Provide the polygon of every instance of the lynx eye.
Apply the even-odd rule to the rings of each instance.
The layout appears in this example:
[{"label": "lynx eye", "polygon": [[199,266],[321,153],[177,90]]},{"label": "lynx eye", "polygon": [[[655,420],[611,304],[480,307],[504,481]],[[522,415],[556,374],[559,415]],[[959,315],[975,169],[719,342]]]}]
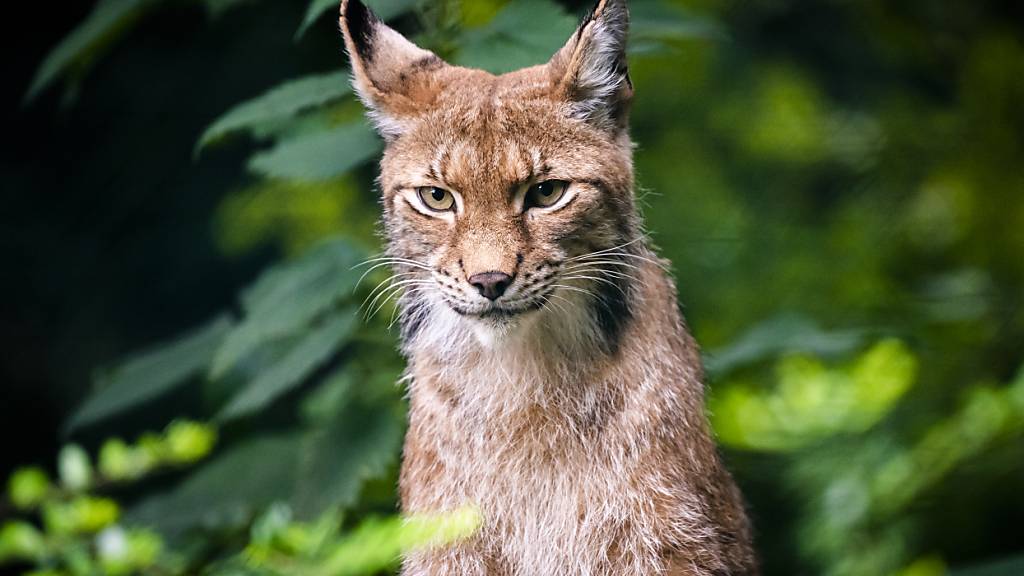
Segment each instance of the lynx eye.
[{"label": "lynx eye", "polygon": [[568,186],[568,182],[556,180],[549,180],[531,186],[526,195],[526,206],[546,208],[554,205],[563,197]]},{"label": "lynx eye", "polygon": [[440,212],[451,210],[454,205],[454,196],[450,191],[437,187],[418,187],[417,193],[420,199],[426,207],[432,210]]}]

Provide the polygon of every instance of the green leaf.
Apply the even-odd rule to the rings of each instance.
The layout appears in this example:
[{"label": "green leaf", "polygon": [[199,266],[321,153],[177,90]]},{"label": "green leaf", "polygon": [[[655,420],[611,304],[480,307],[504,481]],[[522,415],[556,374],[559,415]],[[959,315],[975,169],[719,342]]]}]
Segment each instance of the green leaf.
[{"label": "green leaf", "polygon": [[863,332],[853,331],[832,332],[822,330],[813,322],[803,317],[794,315],[782,315],[759,323],[729,345],[712,351],[705,355],[704,364],[707,371],[713,378],[719,378],[736,369],[784,354],[801,353],[827,357],[834,357],[848,353],[859,347],[864,340]]},{"label": "green leaf", "polygon": [[382,148],[380,140],[364,122],[360,121],[324,131],[304,133],[279,141],[270,150],[256,154],[249,159],[248,168],[255,173],[267,177],[311,181],[328,180],[339,176],[375,157]]},{"label": "green leaf", "polygon": [[58,468],[61,484],[70,491],[79,491],[87,489],[93,481],[93,467],[88,455],[81,446],[71,444],[62,448],[58,456]]},{"label": "green leaf", "polygon": [[273,124],[288,120],[305,111],[343,98],[351,92],[347,72],[338,71],[308,76],[282,83],[261,95],[237,105],[220,117],[205,130],[196,146],[196,154],[210,144],[235,132],[252,131]]},{"label": "green leaf", "polygon": [[163,443],[164,447],[164,457],[167,462],[174,464],[189,464],[204,458],[212,451],[217,441],[218,434],[215,428],[207,424],[189,421],[180,420],[171,423],[166,430]]},{"label": "green leaf", "polygon": [[243,293],[241,300],[246,317],[226,338],[216,352],[210,370],[211,378],[219,378],[244,358],[266,343],[302,334],[315,319],[328,311],[343,299],[351,297],[360,273],[352,268],[363,258],[363,252],[343,240],[331,240],[318,245],[298,260],[278,265],[263,273],[255,283]]},{"label": "green leaf", "polygon": [[691,13],[683,7],[668,3],[662,0],[633,0],[630,4],[630,53],[646,52],[661,49],[666,41],[689,39],[719,39],[724,37],[724,33],[716,23],[708,19]]},{"label": "green leaf", "polygon": [[557,4],[549,0],[523,0],[507,4],[486,26],[467,31],[463,38],[462,45],[454,60],[459,65],[484,69],[494,73],[501,73],[532,65],[541,64],[549,60],[570,37],[576,26],[576,19],[567,13]]},{"label": "green leaf", "polygon": [[471,507],[465,507],[456,510],[432,514],[422,514],[405,517],[373,518],[366,520],[335,544],[323,562],[322,574],[332,574],[340,576],[353,576],[378,573],[397,564],[401,554],[421,549],[443,546],[468,538],[477,531],[482,521],[480,511]]},{"label": "green leaf", "polygon": [[56,46],[46,57],[36,72],[24,99],[30,102],[62,75],[85,69],[99,56],[103,49],[109,45],[128,29],[132,23],[146,11],[158,4],[160,0],[100,0],[86,19]]},{"label": "green leaf", "polygon": [[[411,10],[416,5],[416,0],[369,0],[365,2],[382,20],[387,20]],[[308,29],[312,25],[328,10],[338,10],[341,1],[335,0],[311,0],[301,24],[295,35],[296,40],[300,39]]]},{"label": "green leaf", "polygon": [[33,508],[44,501],[51,488],[50,480],[42,469],[32,467],[17,469],[8,481],[8,498],[15,507],[23,510]]},{"label": "green leaf", "polygon": [[402,438],[401,416],[381,407],[354,403],[337,415],[330,425],[323,429],[312,433],[307,437],[300,464],[301,470],[293,503],[296,511],[301,517],[310,518],[333,506],[348,507],[354,503],[365,481],[381,476],[396,461]]},{"label": "green leaf", "polygon": [[278,362],[242,389],[218,415],[219,419],[228,420],[248,415],[258,411],[299,384],[314,370],[327,361],[352,334],[357,324],[357,309],[351,308],[332,315],[322,321],[320,326],[305,336]]},{"label": "green leaf", "polygon": [[275,501],[284,500],[291,496],[295,481],[301,444],[300,436],[293,434],[277,434],[253,438],[231,448],[205,464],[170,490],[148,497],[126,513],[126,524],[148,526],[170,535],[197,528],[214,529],[236,527],[246,523],[264,507]]},{"label": "green leaf", "polygon": [[153,400],[161,395],[170,391],[204,370],[213,358],[213,353],[230,329],[233,321],[227,316],[222,315],[203,326],[169,342],[160,344],[147,351],[129,358],[113,368],[98,375],[95,379],[98,391],[88,398],[72,415],[65,427],[71,431],[107,418]]},{"label": "green leaf", "polygon": [[740,448],[764,451],[793,451],[841,434],[863,434],[887,415],[915,382],[917,373],[917,359],[900,341],[883,340],[872,347],[851,364],[840,368],[829,368],[816,359],[805,356],[787,356],[777,363],[778,387],[770,392],[743,384],[728,385],[711,397],[708,403],[716,433],[723,443]]},{"label": "green leaf", "polygon": [[33,525],[23,521],[7,521],[0,529],[0,564],[10,559],[30,561],[38,561],[45,555],[47,546],[44,535]]},{"label": "green leaf", "polygon": [[332,422],[338,413],[348,402],[357,377],[353,369],[353,363],[348,363],[326,376],[318,386],[304,397],[299,410],[305,422],[312,425],[320,425]]},{"label": "green leaf", "polygon": [[79,496],[70,501],[56,501],[48,502],[44,505],[42,513],[43,524],[46,528],[47,532],[61,535],[80,534],[93,534],[114,523],[120,518],[121,510],[117,503],[110,499],[90,496]]}]

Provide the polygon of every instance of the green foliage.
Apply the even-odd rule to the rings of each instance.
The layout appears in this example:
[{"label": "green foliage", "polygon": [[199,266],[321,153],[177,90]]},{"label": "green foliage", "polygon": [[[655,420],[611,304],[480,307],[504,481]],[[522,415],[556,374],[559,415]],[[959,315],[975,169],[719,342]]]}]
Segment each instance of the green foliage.
[{"label": "green foliage", "polygon": [[98,373],[95,379],[97,391],[70,418],[67,425],[68,429],[73,430],[90,425],[154,400],[186,382],[201,371],[211,360],[213,351],[225,337],[232,324],[229,316],[223,315],[216,318],[207,324],[167,342],[155,346],[149,351],[134,355],[112,368]]},{"label": "green foliage", "polygon": [[[901,343],[889,340],[875,345],[848,366],[831,370],[815,360],[799,356],[784,358],[777,365],[778,391],[758,392],[743,383],[726,386],[723,396],[711,399],[710,410],[721,442],[738,448],[785,454],[793,483],[807,491],[811,504],[803,510],[802,552],[827,566],[827,574],[852,575],[896,572],[905,559],[904,542],[909,528],[920,521],[911,509],[957,468],[993,448],[999,438],[1019,437],[1024,430],[1024,366],[1015,380],[1006,386],[978,386],[971,389],[958,411],[930,426],[917,441],[908,446],[894,445],[878,425],[907,393],[917,374],[917,361]],[[934,559],[908,566],[903,574],[945,574],[945,569],[934,569]],[[890,528],[878,531],[878,522]]]},{"label": "green foliage", "polygon": [[[311,522],[297,521],[289,505],[272,500],[282,476],[305,477],[284,464],[295,447],[287,437],[268,437],[234,448],[194,474],[179,488],[157,500],[150,500],[123,519],[120,505],[111,498],[96,496],[90,490],[108,491],[124,478],[107,476],[102,471],[91,485],[67,483],[59,490],[50,488],[38,471],[28,469],[17,472],[10,480],[11,487],[43,484],[44,494],[21,508],[37,508],[43,530],[24,520],[9,520],[0,527],[0,566],[14,562],[31,564],[40,568],[32,574],[50,574],[122,576],[132,574],[183,575],[190,573],[196,550],[170,548],[162,534],[144,526],[157,527],[165,534],[174,534],[177,528],[200,525],[209,530],[227,524],[248,525],[249,536],[242,546],[204,568],[204,574],[276,574],[369,575],[395,565],[403,552],[425,547],[446,545],[471,536],[480,524],[479,512],[469,509],[405,518],[368,518],[350,531],[343,530],[337,499],[321,498],[311,510]],[[215,436],[212,428],[198,423],[181,421],[173,423],[162,435],[144,434],[148,444],[159,444],[168,463],[178,465],[193,464],[208,453]],[[383,438],[364,417],[374,412],[359,409],[347,423],[344,434],[314,439],[314,444],[357,441],[349,448],[355,454],[374,450],[368,444]],[[371,463],[358,470],[330,470],[335,486],[346,486],[350,506],[359,476],[379,473]],[[73,468],[90,467],[88,454],[74,445],[63,448],[61,460],[74,461]],[[335,464],[320,446],[309,462]],[[104,447],[119,445],[118,453],[131,449],[118,440],[107,440]],[[251,482],[237,482],[239,469],[254,475]],[[361,440],[351,433],[358,425],[366,435]],[[155,469],[155,463],[135,476],[135,480]],[[398,440],[398,431],[391,431],[388,443]],[[391,453],[396,448],[389,444],[382,452]],[[341,459],[351,465],[358,457]],[[322,488],[314,482],[308,489]]]},{"label": "green foliage", "polygon": [[778,390],[765,394],[739,384],[728,386],[722,397],[711,401],[709,409],[714,416],[714,425],[722,441],[737,447],[766,451],[789,451],[841,433],[863,433],[885,416],[913,383],[917,371],[916,360],[899,341],[883,341],[873,347],[846,369],[830,370],[817,360],[806,356],[792,356],[782,359],[776,367]]},{"label": "green foliage", "polygon": [[303,112],[337,101],[351,92],[346,71],[339,71],[323,74],[313,75],[286,82],[257,97],[237,105],[220,117],[204,131],[197,144],[196,152],[231,134],[240,132],[258,135],[265,135],[283,127]]},{"label": "green foliage", "polygon": [[290,389],[299,384],[313,371],[329,359],[343,342],[353,333],[357,319],[355,310],[350,309],[334,313],[320,321],[320,325],[304,336],[270,369],[256,377],[229,402],[219,413],[219,419],[229,419],[236,418],[250,414],[263,408]]},{"label": "green foliage", "polygon": [[145,434],[134,447],[119,440],[107,440],[100,456],[100,465],[95,470],[87,451],[73,443],[62,448],[57,464],[61,480],[60,486],[53,486],[41,470],[29,468],[16,471],[9,480],[9,498],[22,513],[34,515],[42,530],[34,523],[23,520],[7,520],[0,529],[0,565],[13,562],[29,563],[38,567],[37,574],[49,573],[88,576],[96,574],[115,576],[143,573],[178,573],[174,558],[166,555],[162,538],[156,533],[144,528],[127,529],[121,526],[122,506],[106,495],[128,480],[136,479],[165,467],[188,466],[205,457],[212,449],[217,434],[209,426],[189,421],[174,421],[161,435]]},{"label": "green foliage", "polygon": [[50,481],[45,472],[37,468],[25,468],[17,471],[10,477],[8,488],[8,498],[13,505],[20,509],[33,508],[42,502],[51,489]]},{"label": "green foliage", "polygon": [[222,344],[216,349],[209,367],[209,377],[219,378],[262,346],[302,335],[309,326],[334,309],[339,302],[352,297],[359,277],[353,268],[360,260],[361,252],[346,241],[331,241],[320,245],[298,260],[273,267],[262,274],[256,282],[242,293],[241,304],[245,316],[226,336]]},{"label": "green foliage", "polygon": [[377,155],[381,147],[378,138],[362,120],[326,130],[306,132],[280,140],[270,149],[252,156],[247,165],[252,172],[268,178],[278,178],[305,181],[321,181],[336,178],[365,163]]}]

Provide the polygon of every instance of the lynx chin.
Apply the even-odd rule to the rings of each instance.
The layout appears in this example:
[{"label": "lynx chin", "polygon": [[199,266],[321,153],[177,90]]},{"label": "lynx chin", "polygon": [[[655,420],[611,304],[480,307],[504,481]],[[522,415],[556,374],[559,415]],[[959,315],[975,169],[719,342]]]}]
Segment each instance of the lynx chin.
[{"label": "lynx chin", "polygon": [[391,265],[396,290],[411,407],[400,481],[401,503],[406,512],[440,512],[476,505],[484,521],[474,537],[456,544],[415,553],[404,560],[403,575],[598,576],[754,575],[758,572],[741,495],[720,460],[704,413],[702,371],[697,346],[685,328],[667,266],[649,247],[636,206],[628,114],[633,92],[625,57],[629,15],[625,0],[601,0],[548,63],[501,75],[450,65],[388,27],[358,0],[344,0],[340,22],[356,89],[386,144],[379,177],[388,254],[378,263]]}]

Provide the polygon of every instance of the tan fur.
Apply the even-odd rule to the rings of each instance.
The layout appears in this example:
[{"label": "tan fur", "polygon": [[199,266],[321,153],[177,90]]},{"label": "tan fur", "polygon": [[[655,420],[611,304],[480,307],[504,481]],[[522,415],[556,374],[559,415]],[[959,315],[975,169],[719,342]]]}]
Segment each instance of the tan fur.
[{"label": "tan fur", "polygon": [[[680,315],[672,281],[644,239],[635,205],[627,112],[632,93],[624,58],[627,15],[624,0],[602,0],[550,63],[500,76],[447,65],[376,20],[357,0],[343,1],[341,22],[356,87],[387,142],[380,178],[388,254],[399,299],[411,407],[401,475],[401,504],[407,512],[436,512],[477,505],[483,514],[483,527],[468,542],[413,554],[404,561],[404,575],[745,575],[758,573],[740,493],[721,464],[704,415],[700,357]],[[546,179],[570,182],[567,201],[550,210],[523,207],[525,188]],[[416,203],[417,187],[440,187],[455,194],[456,210],[437,214]],[[507,291],[492,303],[468,282],[482,272],[501,272],[514,278]]]}]

